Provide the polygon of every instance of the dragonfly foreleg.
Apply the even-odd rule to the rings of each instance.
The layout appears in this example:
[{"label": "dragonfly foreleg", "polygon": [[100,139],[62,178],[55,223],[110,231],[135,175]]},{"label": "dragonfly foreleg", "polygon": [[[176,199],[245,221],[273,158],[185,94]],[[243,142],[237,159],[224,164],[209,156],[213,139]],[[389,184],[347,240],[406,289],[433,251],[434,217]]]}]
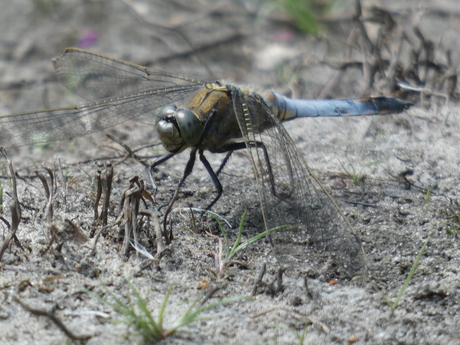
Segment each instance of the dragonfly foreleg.
[{"label": "dragonfly foreleg", "polygon": [[[167,224],[167,220],[168,216],[171,211],[174,204],[177,199],[180,190],[183,184],[192,171],[196,160],[196,154],[197,148],[192,148],[189,159],[186,165],[183,176],[179,182],[177,186],[176,190],[169,204],[164,216],[163,223],[164,234],[166,243],[169,244],[173,238],[172,227],[168,236],[166,232]],[[170,158],[169,156],[166,160]]]},{"label": "dragonfly foreleg", "polygon": [[154,162],[147,167],[148,176],[153,188],[153,194],[154,198],[157,190],[157,188],[155,182],[154,183],[153,172],[154,168],[163,163],[171,158],[177,154],[174,152],[167,152],[154,161]]}]

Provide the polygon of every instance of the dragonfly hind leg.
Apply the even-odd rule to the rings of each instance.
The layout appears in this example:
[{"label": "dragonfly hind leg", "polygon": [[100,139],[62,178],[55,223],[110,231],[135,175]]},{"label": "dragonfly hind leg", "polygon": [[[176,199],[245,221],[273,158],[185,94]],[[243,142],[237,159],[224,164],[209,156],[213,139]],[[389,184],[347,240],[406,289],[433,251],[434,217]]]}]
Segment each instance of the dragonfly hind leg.
[{"label": "dragonfly hind leg", "polygon": [[[275,185],[275,180],[268,153],[267,149],[264,143],[259,141],[255,141],[251,143],[251,147],[257,148],[261,148],[263,151],[264,159],[265,161],[271,187],[271,190],[274,196],[277,196]],[[222,149],[219,153],[228,152],[221,165],[217,171],[216,175],[218,176],[228,161],[233,151],[239,150],[247,148],[246,143],[242,142],[240,143],[234,143],[226,145]]]},{"label": "dragonfly hind leg", "polygon": [[216,176],[219,176],[225,166],[229,160],[233,152],[233,150],[229,151],[228,151],[226,156],[222,162],[219,168],[216,172]]},{"label": "dragonfly hind leg", "polygon": [[[243,142],[239,143],[235,143],[229,144],[214,153],[222,153],[227,152],[227,154],[223,160],[220,166],[215,173],[210,164],[204,155],[202,150],[199,151],[200,159],[210,176],[217,190],[217,195],[214,199],[206,208],[206,210],[210,210],[220,198],[223,192],[223,189],[218,177],[224,168],[233,152],[234,151],[243,149],[247,148],[246,144]],[[268,155],[265,145],[261,142],[255,142],[253,147],[262,148],[264,152],[264,156],[265,160],[266,160],[273,192],[275,193],[274,186],[274,179]]]}]

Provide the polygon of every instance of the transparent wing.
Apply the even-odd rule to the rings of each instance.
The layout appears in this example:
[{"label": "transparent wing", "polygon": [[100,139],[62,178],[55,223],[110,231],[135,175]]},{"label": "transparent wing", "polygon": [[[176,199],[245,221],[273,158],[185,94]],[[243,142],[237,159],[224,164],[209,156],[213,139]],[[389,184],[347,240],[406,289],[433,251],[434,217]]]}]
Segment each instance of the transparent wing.
[{"label": "transparent wing", "polygon": [[290,230],[284,229],[272,233],[276,254],[283,264],[290,263],[294,260],[307,260],[314,253],[314,263],[318,265],[317,258],[322,257],[326,263],[332,256],[335,262],[347,275],[352,276],[365,272],[365,256],[360,243],[336,203],[321,183],[313,174],[285,129],[267,107],[262,99],[234,90],[233,95],[234,109],[254,167],[261,206],[267,229],[288,224],[296,224],[295,228]]},{"label": "transparent wing", "polygon": [[180,90],[184,87],[202,86],[205,82],[200,80],[134,64],[99,54],[76,48],[67,48],[62,56],[53,59],[53,64],[59,79],[68,89],[86,99],[91,101],[111,97],[118,97],[155,90]]},{"label": "transparent wing", "polygon": [[0,117],[0,145],[6,148],[65,139],[102,130],[149,112],[155,117],[155,110],[166,105],[173,104],[189,96],[201,88],[205,84],[200,81],[132,64],[75,48],[68,48],[62,56],[53,60],[59,78],[69,89],[94,102],[79,106],[75,106]]}]

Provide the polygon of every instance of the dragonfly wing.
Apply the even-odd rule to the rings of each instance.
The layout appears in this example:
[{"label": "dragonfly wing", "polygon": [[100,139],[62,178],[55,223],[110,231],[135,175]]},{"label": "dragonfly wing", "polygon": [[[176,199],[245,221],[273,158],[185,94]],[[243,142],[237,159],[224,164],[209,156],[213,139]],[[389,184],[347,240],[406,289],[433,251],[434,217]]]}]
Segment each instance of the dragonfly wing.
[{"label": "dragonfly wing", "polygon": [[148,91],[157,91],[177,89],[179,92],[183,87],[188,88],[192,86],[202,86],[204,82],[196,79],[138,65],[88,51],[76,48],[67,48],[63,55],[53,59],[53,64],[57,73],[59,81],[61,82],[71,91],[90,101],[111,97],[118,97],[140,93]]},{"label": "dragonfly wing", "polygon": [[155,122],[154,118],[156,109],[169,105],[184,98],[197,91],[200,87],[196,85],[184,86],[180,89],[176,87],[144,91],[125,96],[106,98],[84,105],[53,109],[14,115],[0,116],[0,145],[6,148],[60,140],[88,134],[106,129],[146,113],[152,113],[152,130]]},{"label": "dragonfly wing", "polygon": [[46,110],[22,114],[0,116],[0,125],[2,129],[0,136],[0,145],[6,148],[65,139],[90,133],[100,131],[141,115],[151,113],[154,117],[156,109],[181,101],[200,89],[205,83],[194,79],[140,66],[76,48],[68,48],[63,55],[53,60],[59,79],[72,91],[93,102],[84,105]]},{"label": "dragonfly wing", "polygon": [[305,261],[315,251],[315,259],[322,256],[326,262],[333,255],[336,264],[350,276],[365,272],[365,255],[358,238],[354,235],[351,227],[334,200],[308,166],[285,129],[262,100],[235,90],[233,94],[234,109],[253,164],[262,211],[267,229],[289,224],[297,224],[293,230],[283,229],[272,232],[272,236],[277,256],[283,264],[290,263],[292,259]]}]

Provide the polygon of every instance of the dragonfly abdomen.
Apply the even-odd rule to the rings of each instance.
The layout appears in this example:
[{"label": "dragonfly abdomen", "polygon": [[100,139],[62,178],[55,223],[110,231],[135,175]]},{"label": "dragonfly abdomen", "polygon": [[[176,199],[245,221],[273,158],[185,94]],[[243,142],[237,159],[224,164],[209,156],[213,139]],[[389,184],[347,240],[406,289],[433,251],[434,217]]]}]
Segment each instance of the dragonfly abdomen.
[{"label": "dragonfly abdomen", "polygon": [[274,114],[281,122],[300,117],[331,117],[354,116],[359,116],[380,115],[401,113],[403,111],[408,109],[412,104],[393,97],[373,97],[357,99],[342,99],[320,100],[301,100],[299,99],[293,100],[274,92],[269,92],[266,99]]}]

